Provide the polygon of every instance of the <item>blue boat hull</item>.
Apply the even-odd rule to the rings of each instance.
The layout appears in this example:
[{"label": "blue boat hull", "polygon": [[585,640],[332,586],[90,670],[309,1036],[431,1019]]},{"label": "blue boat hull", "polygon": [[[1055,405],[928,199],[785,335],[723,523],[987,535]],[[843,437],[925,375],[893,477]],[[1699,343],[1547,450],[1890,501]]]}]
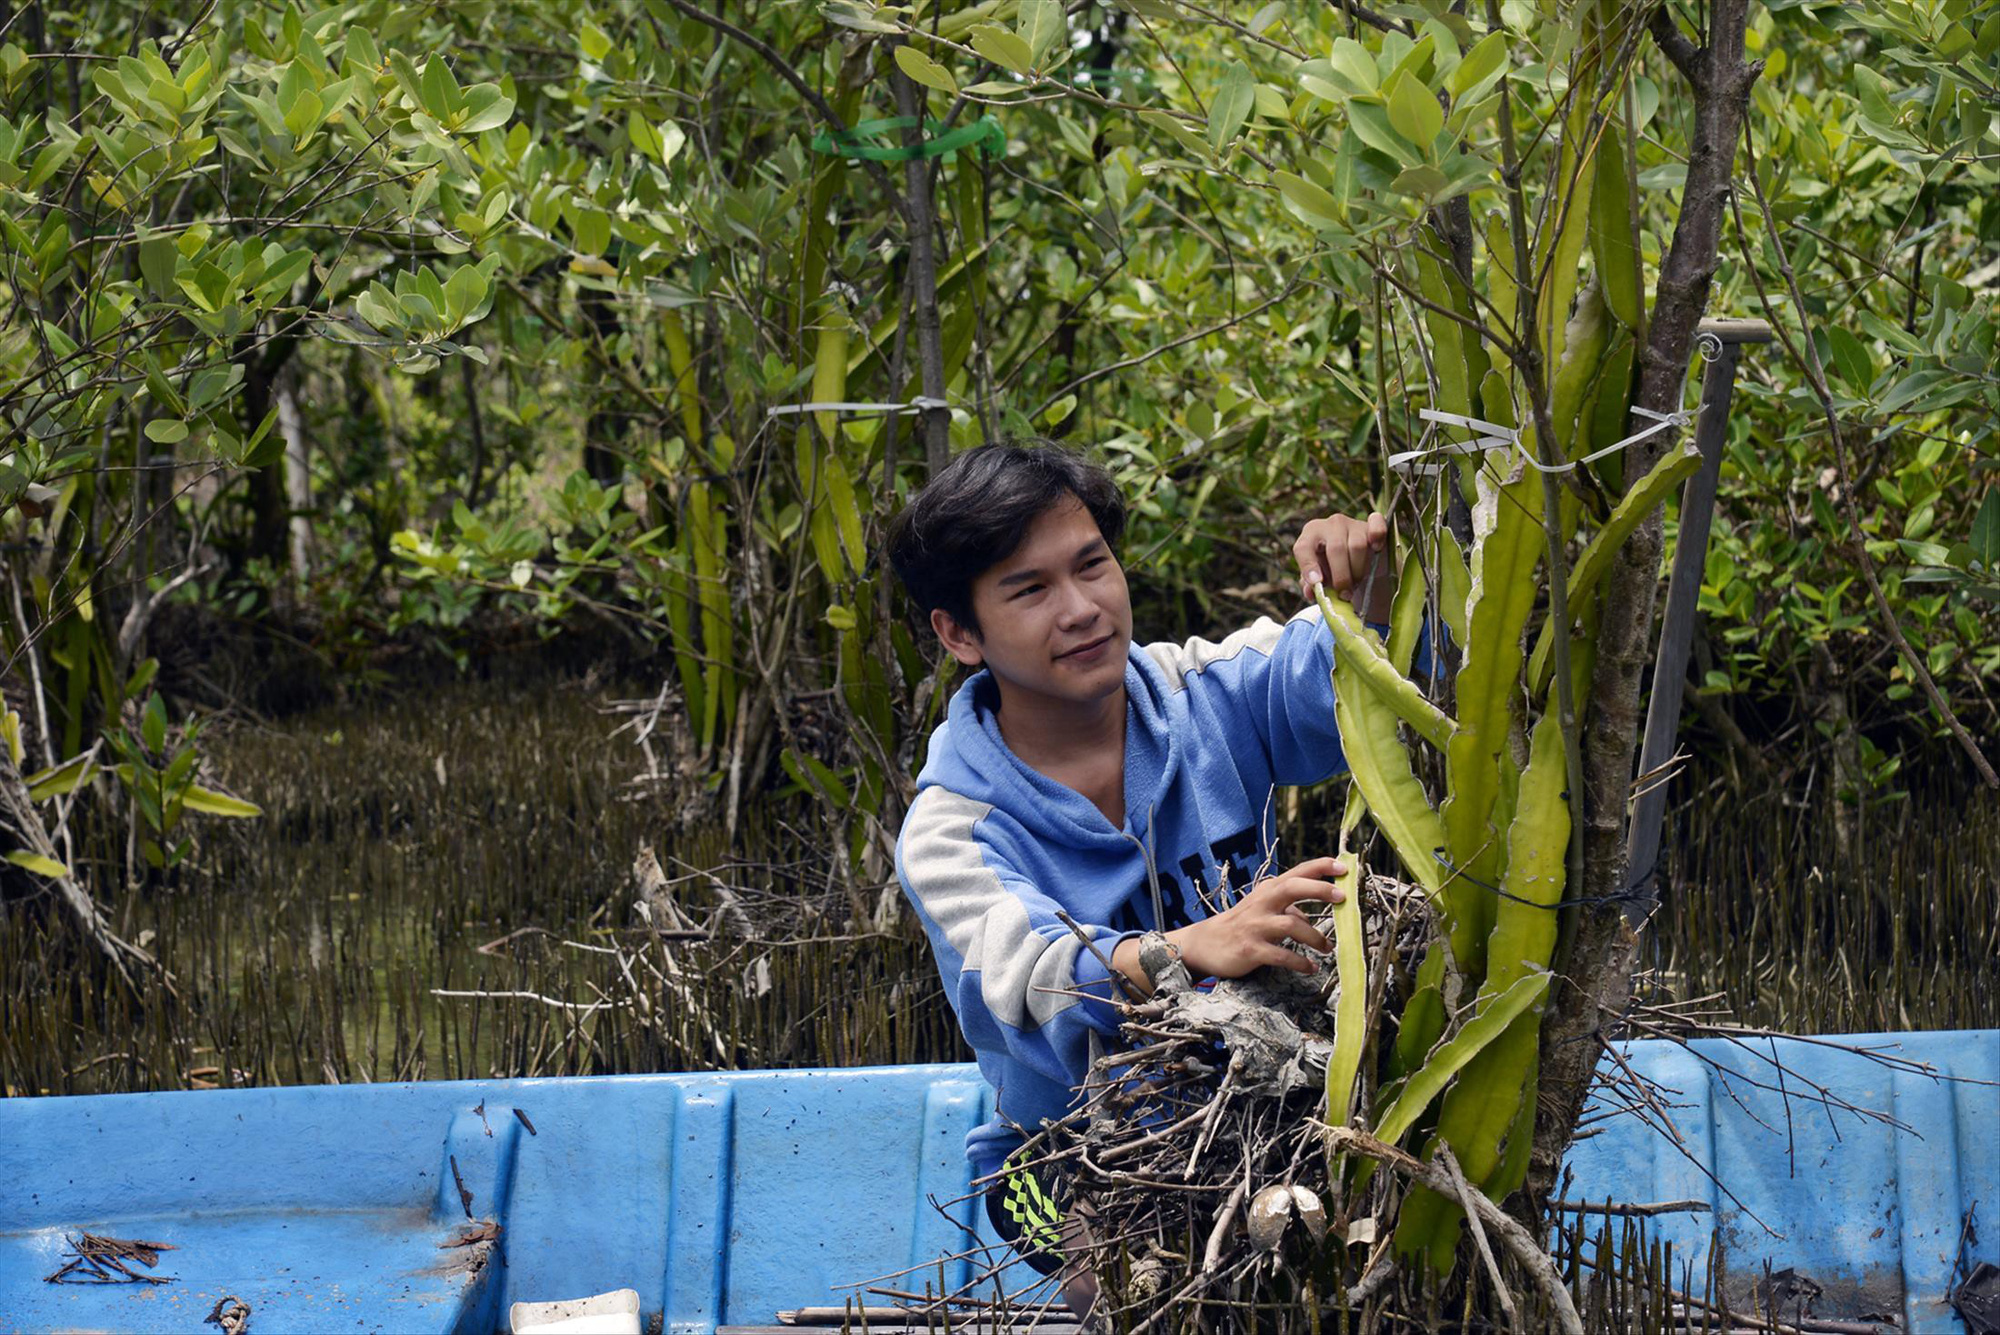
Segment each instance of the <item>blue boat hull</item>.
[{"label": "blue boat hull", "polygon": [[[944,1261],[985,1236],[985,1214],[969,1199],[963,1135],[989,1115],[992,1094],[969,1065],[318,1087],[0,1101],[0,1329],[196,1330],[225,1294],[250,1304],[254,1331],[489,1331],[504,1328],[506,1305],[634,1287],[668,1331],[707,1335],[719,1325],[770,1323],[778,1309],[841,1304],[863,1281],[918,1266],[898,1287],[961,1283],[967,1265]],[[1966,1211],[1978,1200],[1986,1212],[1973,1261],[2000,1258],[2000,1030],[1850,1038],[1935,1067],[1940,1080],[1805,1040],[1698,1043],[1703,1060],[1667,1043],[1622,1044],[1627,1061],[1664,1088],[1679,1144],[1622,1115],[1597,1123],[1571,1154],[1573,1200],[1707,1200],[1715,1211],[1652,1221],[1699,1278],[1717,1226],[1735,1294],[1761,1275],[1766,1258],[1823,1286],[1822,1314],[1894,1313],[1913,1332],[1961,1329],[1944,1303]],[[169,1285],[46,1284],[77,1231],[174,1244],[157,1266]],[[1894,1116],[1907,1130],[1837,1111],[1813,1089],[1777,1091],[1770,1055],[1847,1102]],[[445,1246],[485,1219],[501,1225],[496,1242]]]}]

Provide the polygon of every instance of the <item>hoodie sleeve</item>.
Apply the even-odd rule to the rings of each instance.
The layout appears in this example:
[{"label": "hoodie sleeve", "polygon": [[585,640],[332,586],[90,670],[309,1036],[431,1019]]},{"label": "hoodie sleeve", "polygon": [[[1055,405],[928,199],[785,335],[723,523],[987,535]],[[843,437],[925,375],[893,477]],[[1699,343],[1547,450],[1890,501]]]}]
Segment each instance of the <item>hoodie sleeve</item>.
[{"label": "hoodie sleeve", "polygon": [[[992,807],[933,785],[921,792],[906,817],[896,853],[901,885],[924,923],[946,991],[969,1043],[983,1055],[1001,1055],[1061,1084],[1073,1086],[1084,1078],[1090,1058],[1089,1033],[1116,1034],[1119,1017],[1109,1001],[1117,992],[1105,966],[1056,915],[1059,904],[1015,868],[979,832]],[[1130,934],[1083,923],[1105,959]]]},{"label": "hoodie sleeve", "polygon": [[1307,608],[1281,624],[1266,616],[1217,643],[1200,638],[1149,645],[1145,650],[1173,680],[1177,689],[1189,691],[1206,711],[1220,716],[1229,746],[1256,745],[1267,760],[1274,783],[1292,785],[1316,783],[1344,770],[1345,761],[1333,708],[1333,642],[1317,607]]}]

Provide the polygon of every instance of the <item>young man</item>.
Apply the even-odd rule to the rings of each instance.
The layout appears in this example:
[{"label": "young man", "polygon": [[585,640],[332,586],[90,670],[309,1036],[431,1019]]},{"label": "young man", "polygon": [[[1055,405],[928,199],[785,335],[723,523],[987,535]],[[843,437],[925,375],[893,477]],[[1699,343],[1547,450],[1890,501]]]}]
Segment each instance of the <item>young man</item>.
[{"label": "young man", "polygon": [[[1090,1057],[1090,1036],[1117,1034],[1116,993],[1152,990],[1139,959],[1141,936],[1160,931],[1195,977],[1238,977],[1266,964],[1309,972],[1317,966],[1285,943],[1330,949],[1299,905],[1339,902],[1340,862],[1320,856],[1257,880],[1273,844],[1272,786],[1322,781],[1344,767],[1332,706],[1332,641],[1315,606],[1280,624],[1266,617],[1221,641],[1133,645],[1129,590],[1115,551],[1126,521],[1123,501],[1108,473],[1057,445],[984,446],[956,457],[909,504],[890,531],[890,561],[948,652],[974,674],[956,693],[930,747],[898,844],[898,874],[929,935],[951,1004],[997,1098],[998,1117],[967,1137],[976,1177],[994,1175],[1030,1132],[1070,1111]],[[1387,542],[1386,521],[1336,515],[1308,523],[1292,549],[1306,595],[1321,581],[1350,598]],[[1056,1273],[1059,1214],[1048,1183],[1016,1171],[987,1196],[994,1225],[1039,1271]],[[1368,612],[1385,621],[1387,589]],[[1059,912],[1092,936],[1091,950]]]}]

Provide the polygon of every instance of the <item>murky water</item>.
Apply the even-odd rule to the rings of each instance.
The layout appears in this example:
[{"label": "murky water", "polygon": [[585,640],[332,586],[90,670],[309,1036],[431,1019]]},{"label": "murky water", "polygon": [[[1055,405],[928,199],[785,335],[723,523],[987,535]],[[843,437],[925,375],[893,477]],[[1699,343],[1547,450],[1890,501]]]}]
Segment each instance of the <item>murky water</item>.
[{"label": "murky water", "polygon": [[[153,989],[137,999],[93,976],[31,911],[9,909],[0,955],[8,985],[0,1017],[0,1080],[13,1094],[250,1084],[951,1060],[963,1056],[919,928],[906,920],[885,933],[852,934],[845,899],[828,900],[823,854],[803,845],[793,811],[783,824],[748,819],[733,858],[714,829],[677,822],[671,798],[630,785],[644,765],[598,690],[468,683],[382,705],[303,713],[272,727],[238,727],[209,745],[221,781],[266,810],[258,821],[204,821],[194,862],[171,885],[121,891],[102,874],[111,851],[99,846],[81,858],[121,934],[146,941],[176,976],[178,1003]],[[635,912],[634,859],[650,848],[664,872],[674,931],[655,935]]]},{"label": "murky water", "polygon": [[[180,999],[108,986],[30,906],[0,909],[0,1081],[9,1093],[64,1093],[196,1086],[955,1060],[965,1056],[920,933],[906,915],[886,932],[853,932],[847,894],[828,891],[827,856],[808,810],[752,811],[733,856],[711,824],[681,822],[675,798],[629,784],[643,764],[598,687],[466,682],[377,704],[326,709],[214,733],[209,748],[222,782],[266,809],[259,821],[201,823],[195,861],[169,885],[119,889],[102,833],[85,832],[80,859],[123,935],[147,941],[174,972]],[[1672,816],[1657,961],[1663,985],[1682,998],[1727,989],[1744,1021],[1807,1032],[2000,1025],[1992,972],[2000,953],[2000,806],[1921,793],[1863,820],[1852,856],[1839,859],[1825,813],[1715,795],[1694,798]],[[637,916],[634,859],[650,848],[665,875],[654,932]],[[1332,794],[1302,803],[1306,824],[1326,821]]]}]

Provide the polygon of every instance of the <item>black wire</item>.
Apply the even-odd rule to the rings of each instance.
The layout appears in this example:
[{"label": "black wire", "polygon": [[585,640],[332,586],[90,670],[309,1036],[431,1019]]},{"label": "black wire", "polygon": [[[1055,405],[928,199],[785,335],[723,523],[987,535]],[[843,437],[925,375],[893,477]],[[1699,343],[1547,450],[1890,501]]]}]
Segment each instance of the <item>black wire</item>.
[{"label": "black wire", "polygon": [[1570,897],[1546,904],[1511,894],[1500,887],[1483,881],[1453,863],[1446,849],[1440,847],[1433,849],[1433,855],[1455,878],[1462,879],[1503,899],[1530,907],[1552,911],[1565,908],[1593,905],[1619,905],[1652,901],[1653,896],[1651,885],[1657,874],[1659,858],[1625,890],[1610,895]]}]

